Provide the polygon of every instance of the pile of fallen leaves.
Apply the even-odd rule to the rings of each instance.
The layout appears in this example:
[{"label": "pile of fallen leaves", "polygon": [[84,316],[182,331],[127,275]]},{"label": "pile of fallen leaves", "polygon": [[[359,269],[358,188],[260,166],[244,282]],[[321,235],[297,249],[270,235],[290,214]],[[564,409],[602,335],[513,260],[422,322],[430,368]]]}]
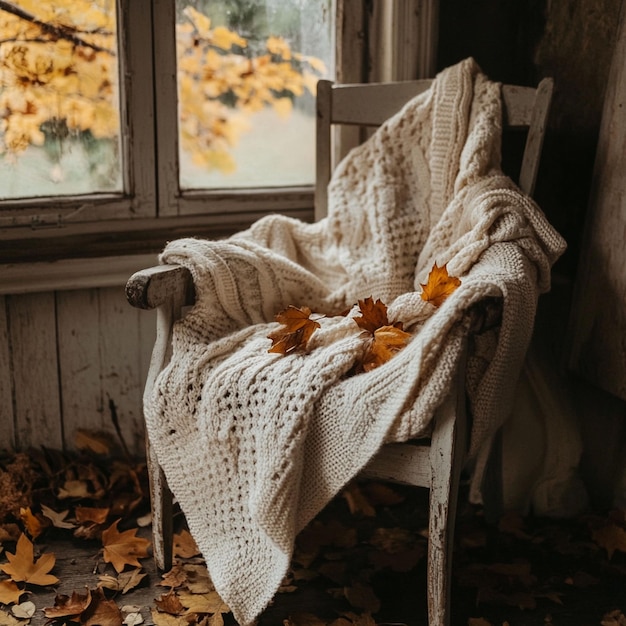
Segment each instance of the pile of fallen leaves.
[{"label": "pile of fallen leaves", "polygon": [[[174,564],[171,571],[158,575],[149,556],[149,522],[145,466],[110,455],[102,439],[82,432],[78,440],[84,451],[72,455],[46,450],[0,458],[0,483],[6,488],[0,520],[0,625],[26,626],[29,622],[89,626],[137,626],[145,621],[161,626],[219,626],[235,624],[231,612],[215,590],[196,545],[180,517],[173,550]],[[485,522],[479,509],[467,506],[461,509],[457,526],[452,596],[455,625],[477,626],[581,625],[626,626],[626,512],[612,511],[606,515],[586,515],[574,520],[531,519],[507,513],[496,526]],[[427,491],[368,482],[351,484],[298,535],[290,569],[276,597],[259,620],[259,626],[373,626],[385,624],[426,625]],[[78,586],[64,594],[54,591],[63,585],[65,570],[58,567],[55,546],[67,545],[68,537],[75,546],[84,546],[86,568]]]},{"label": "pile of fallen leaves", "polygon": [[466,518],[460,523],[455,559],[456,599],[464,598],[467,605],[475,604],[468,626],[565,625],[626,626],[626,511],[614,510],[605,515],[585,514],[575,519],[525,518],[514,512],[505,514],[497,525],[487,525],[479,514]]},{"label": "pile of fallen leaves", "polygon": [[0,562],[0,604],[11,610],[0,612],[0,624],[21,624],[35,614],[35,604],[23,598],[60,582],[54,573],[56,558],[54,552],[44,550],[44,544],[60,536],[67,536],[85,544],[85,549],[91,551],[95,543],[101,561],[111,566],[114,574],[103,576],[94,589],[68,597],[59,595],[53,607],[43,607],[44,614],[52,621],[115,625],[123,621],[111,615],[120,613],[115,604],[105,597],[104,589],[119,590],[137,585],[143,577],[139,560],[148,556],[150,540],[137,536],[138,526],[120,531],[119,524],[126,524],[132,518],[149,525],[145,463],[113,457],[106,437],[79,431],[76,437],[77,453],[66,453],[50,450],[33,450],[8,456],[0,461],[0,484],[3,488],[0,497],[0,557],[4,562]]}]

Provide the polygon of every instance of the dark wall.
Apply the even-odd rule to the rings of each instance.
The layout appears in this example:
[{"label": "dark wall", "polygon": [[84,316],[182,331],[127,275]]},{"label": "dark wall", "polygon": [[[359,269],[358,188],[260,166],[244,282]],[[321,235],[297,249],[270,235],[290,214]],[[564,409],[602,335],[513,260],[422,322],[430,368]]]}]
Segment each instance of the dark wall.
[{"label": "dark wall", "polygon": [[579,255],[604,92],[615,39],[621,0],[463,0],[440,0],[439,69],[472,55],[492,80],[534,86],[543,76],[553,76],[556,88],[536,194],[537,200],[551,220],[568,242],[569,249],[554,270],[569,277],[574,277]]},{"label": "dark wall", "polygon": [[575,377],[564,366],[569,348],[567,330],[589,199],[590,186],[606,85],[616,38],[622,0],[440,0],[440,30],[438,62],[440,69],[472,55],[489,77],[502,82],[535,85],[544,75],[555,78],[555,92],[535,197],[550,220],[568,242],[568,250],[555,266],[551,292],[540,297],[533,344],[552,367],[560,372],[561,382],[573,399],[583,448],[579,469],[588,491],[591,504],[598,508],[610,507],[620,489],[625,476],[623,459],[626,451],[626,403]]}]

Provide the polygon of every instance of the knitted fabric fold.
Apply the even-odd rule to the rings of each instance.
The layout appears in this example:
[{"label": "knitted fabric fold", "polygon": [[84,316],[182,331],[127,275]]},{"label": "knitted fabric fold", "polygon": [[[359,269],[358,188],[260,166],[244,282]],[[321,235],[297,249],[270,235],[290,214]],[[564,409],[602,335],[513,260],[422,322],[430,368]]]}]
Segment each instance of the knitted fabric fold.
[{"label": "knitted fabric fold", "polygon": [[[329,217],[312,225],[278,215],[263,218],[247,230],[222,242],[183,238],[169,243],[160,259],[189,267],[196,290],[196,303],[174,329],[172,360],[159,376],[151,396],[144,403],[149,439],[206,562],[213,582],[241,625],[252,623],[274,595],[288,569],[296,534],[362,469],[384,442],[405,440],[428,432],[433,414],[448,392],[468,330],[466,311],[473,305],[493,296],[502,300],[502,325],[477,337],[468,361],[467,384],[473,419],[469,452],[474,456],[506,417],[531,333],[538,295],[549,288],[551,266],[564,249],[564,243],[533,201],[522,194],[500,170],[501,114],[500,85],[489,81],[471,58],[440,72],[428,91],[416,97],[337,167],[329,186]],[[413,337],[387,364],[355,376],[351,370],[365,347],[352,310],[347,316],[332,316],[369,296],[389,304],[389,320],[402,322]],[[284,356],[268,353],[275,314],[289,305],[304,306],[325,315],[305,352]],[[435,261],[460,278],[463,284],[437,309],[420,298],[420,288]]]}]

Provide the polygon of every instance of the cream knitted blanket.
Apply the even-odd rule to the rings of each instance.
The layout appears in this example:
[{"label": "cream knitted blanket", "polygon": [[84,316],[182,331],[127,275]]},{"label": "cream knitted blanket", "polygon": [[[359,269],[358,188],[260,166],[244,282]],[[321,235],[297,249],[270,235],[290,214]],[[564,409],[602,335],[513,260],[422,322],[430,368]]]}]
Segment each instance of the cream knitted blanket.
[{"label": "cream knitted blanket", "polygon": [[[178,240],[168,244],[160,260],[189,267],[196,285],[196,303],[174,330],[172,361],[159,377],[145,408],[149,438],[204,557],[216,588],[241,624],[251,623],[270,601],[288,569],[296,533],[371,459],[383,442],[410,438],[427,432],[433,413],[447,393],[467,330],[464,315],[470,305],[490,296],[503,299],[502,327],[478,338],[469,362],[468,384],[473,418],[471,449],[472,455],[505,417],[531,333],[538,294],[549,288],[551,266],[565,246],[536,205],[500,172],[501,109],[499,84],[488,81],[471,58],[438,74],[430,90],[414,99],[339,165],[329,187],[329,217],[313,225],[280,216],[266,217],[241,234],[224,241]],[[282,356],[268,353],[276,313],[291,304],[322,313],[338,312],[371,295],[388,304],[390,321],[400,320],[413,335],[409,344],[386,364],[365,374],[346,376],[364,347],[360,330],[349,316],[323,318],[306,352]],[[420,299],[420,287],[435,261],[463,280],[461,286],[438,309]]]}]

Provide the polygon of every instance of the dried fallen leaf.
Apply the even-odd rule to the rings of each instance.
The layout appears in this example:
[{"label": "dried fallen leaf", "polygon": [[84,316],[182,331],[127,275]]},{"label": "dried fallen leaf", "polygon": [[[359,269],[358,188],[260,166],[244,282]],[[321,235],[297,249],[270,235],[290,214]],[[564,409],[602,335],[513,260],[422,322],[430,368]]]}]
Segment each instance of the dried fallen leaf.
[{"label": "dried fallen leaf", "polygon": [[626,529],[612,523],[610,523],[599,528],[593,529],[592,534],[593,541],[599,546],[606,550],[610,561],[615,551],[626,552]]},{"label": "dried fallen leaf", "polygon": [[19,620],[9,613],[4,611],[0,610],[0,626],[21,626],[25,623],[23,621]]},{"label": "dried fallen leaf", "polygon": [[123,624],[126,626],[137,626],[143,623],[144,619],[141,613],[141,607],[134,605],[124,605],[121,609],[123,620]]},{"label": "dried fallen leaf", "polygon": [[148,556],[148,548],[150,545],[150,540],[135,536],[138,529],[134,528],[120,533],[117,528],[117,526],[120,520],[116,520],[113,524],[102,533],[103,553],[105,562],[111,563],[118,573],[122,572],[126,565],[130,565],[136,567],[142,567],[137,558],[142,558]]},{"label": "dried fallen leaf", "polygon": [[43,520],[31,512],[30,506],[24,508],[20,508],[20,518],[28,534],[33,540],[40,536],[47,524],[46,525],[45,517]]},{"label": "dried fallen leaf", "polygon": [[27,601],[20,604],[13,606],[11,610],[14,616],[20,619],[28,620],[33,617],[36,610],[36,607],[34,603],[30,601]]},{"label": "dried fallen leaf", "polygon": [[188,613],[208,613],[212,614],[219,613],[229,613],[230,609],[215,590],[205,594],[197,594],[182,592],[178,594],[181,604],[186,608]]},{"label": "dried fallen leaf", "polygon": [[69,510],[58,512],[43,504],[42,503],[41,507],[43,515],[48,519],[49,519],[54,527],[64,529],[71,529],[75,528],[76,524],[69,522],[65,521],[65,519],[69,513]]},{"label": "dried fallen leaf", "polygon": [[179,533],[174,534],[173,539],[173,555],[183,558],[190,558],[199,554],[200,552],[191,534],[185,528]]},{"label": "dried fallen leaf", "polygon": [[362,515],[366,517],[375,517],[376,511],[364,494],[360,487],[355,483],[351,483],[343,490],[341,494],[344,498],[352,515]]},{"label": "dried fallen leaf", "polygon": [[491,622],[488,621],[481,617],[479,618],[471,618],[471,616],[468,620],[468,626],[492,626]]},{"label": "dried fallen leaf", "polygon": [[388,361],[400,350],[405,347],[411,335],[399,328],[394,326],[385,326],[378,329],[374,332],[374,336],[367,349],[361,363],[362,371],[367,372],[384,364]]},{"label": "dried fallen leaf", "polygon": [[0,583],[0,603],[7,605],[13,604],[19,602],[19,598],[26,592],[24,590],[19,588],[13,580],[2,580]]},{"label": "dried fallen leaf", "polygon": [[140,568],[136,568],[132,570],[120,573],[116,578],[115,576],[103,575],[99,576],[98,588],[99,587],[110,589],[116,591],[120,591],[124,594],[138,586],[140,582],[144,579],[147,574]]},{"label": "dried fallen leaf", "polygon": [[602,621],[600,622],[601,626],[626,626],[626,616],[618,609],[609,612],[604,615]]},{"label": "dried fallen leaf", "polygon": [[320,325],[317,321],[310,319],[311,309],[307,307],[298,308],[291,305],[288,308],[277,314],[275,320],[283,325],[272,332],[267,337],[272,340],[272,345],[268,352],[286,355],[298,350],[304,350],[311,336]]},{"label": "dried fallen leaf", "polygon": [[151,616],[155,626],[189,626],[187,616],[176,616],[166,613],[158,611],[156,608],[151,608]]},{"label": "dried fallen leaf", "polygon": [[[390,325],[387,314],[387,306],[379,299],[374,301],[372,296],[358,301],[361,316],[353,318],[360,328],[373,334],[379,328]],[[398,327],[402,328],[401,323]]]},{"label": "dried fallen leaf", "polygon": [[404,347],[411,336],[403,330],[402,322],[390,324],[387,314],[387,306],[379,299],[375,301],[371,297],[358,301],[361,316],[353,318],[356,324],[367,333],[369,342],[364,354],[356,367],[356,372],[367,372],[385,363],[393,357],[395,353]]},{"label": "dried fallen leaf", "polygon": [[178,596],[172,589],[168,594],[164,594],[155,599],[155,604],[159,611],[173,615],[179,615],[183,613],[185,609]]},{"label": "dried fallen leaf", "polygon": [[76,521],[80,524],[91,522],[97,524],[104,524],[106,521],[110,511],[110,508],[103,508],[79,506],[75,508],[75,515]]},{"label": "dried fallen leaf", "polygon": [[81,498],[88,498],[93,495],[86,480],[76,480],[73,479],[65,481],[62,487],[60,487],[57,495],[58,499]]},{"label": "dried fallen leaf", "polygon": [[102,590],[99,588],[93,591],[91,601],[87,608],[81,615],[81,626],[122,626],[122,614],[115,601],[106,599]]},{"label": "dried fallen leaf", "polygon": [[162,574],[162,580],[156,584],[167,587],[176,588],[181,586],[187,582],[187,574],[182,563],[176,563],[169,571]]},{"label": "dried fallen leaf", "polygon": [[356,608],[361,609],[370,613],[375,613],[379,611],[381,604],[379,599],[375,594],[371,586],[357,581],[350,587],[345,587],[344,592],[346,598],[351,605]]},{"label": "dried fallen leaf", "polygon": [[426,284],[421,284],[422,290],[421,297],[424,301],[429,302],[438,308],[445,300],[449,296],[460,286],[461,282],[457,277],[449,276],[446,263],[441,267],[438,267],[436,261],[429,274]]},{"label": "dried fallen leaf", "polygon": [[[78,618],[89,605],[91,602],[91,592],[87,587],[85,594],[81,594],[73,590],[71,597],[61,593],[55,597],[55,602],[53,607],[44,608],[44,615],[50,619],[56,619],[64,617],[73,618]],[[70,619],[70,621],[77,621],[77,619]]]},{"label": "dried fallen leaf", "polygon": [[17,542],[15,554],[7,552],[8,564],[0,565],[0,569],[10,576],[13,581],[18,582],[22,581],[31,584],[39,586],[52,585],[58,583],[58,578],[48,573],[54,566],[56,559],[53,553],[48,553],[44,554],[39,558],[35,562],[33,544],[23,533]]}]

